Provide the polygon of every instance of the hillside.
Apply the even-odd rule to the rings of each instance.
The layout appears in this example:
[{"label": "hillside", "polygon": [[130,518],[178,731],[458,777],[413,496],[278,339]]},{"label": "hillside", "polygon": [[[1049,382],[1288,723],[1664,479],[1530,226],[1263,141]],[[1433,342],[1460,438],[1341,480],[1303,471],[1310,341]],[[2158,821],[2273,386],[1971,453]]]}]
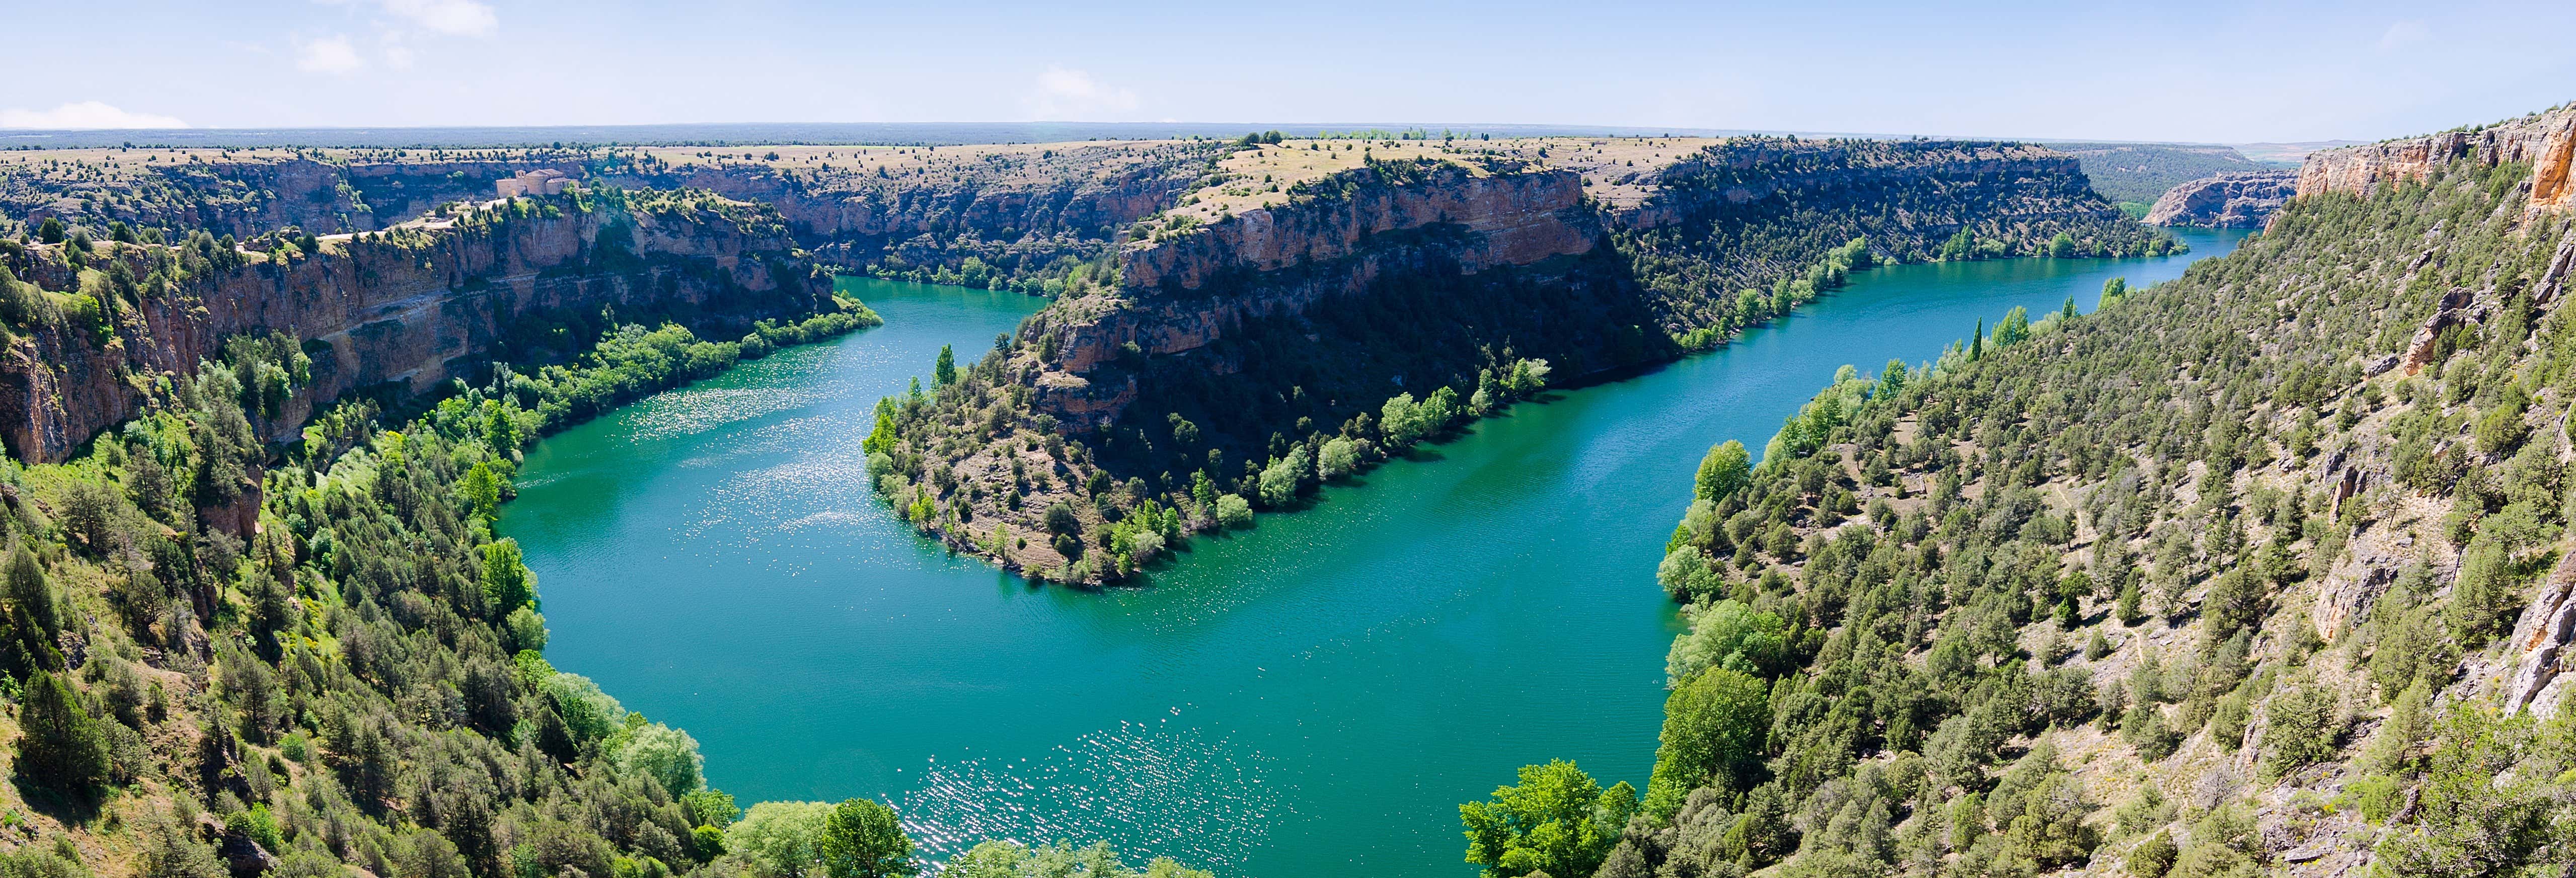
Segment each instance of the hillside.
[{"label": "hillside", "polygon": [[2173,242],[2122,217],[2087,189],[2073,159],[2032,146],[1934,141],[1669,140],[1322,141],[1247,139],[1216,164],[1215,181],[1131,229],[1114,265],[1092,273],[989,353],[940,366],[926,391],[886,401],[869,451],[880,493],[924,531],[1033,575],[1085,583],[1120,579],[1196,531],[1247,524],[1253,509],[1295,509],[1321,482],[1350,474],[1548,386],[1648,364],[1713,345],[1807,301],[1872,261],[2163,253]]},{"label": "hillside", "polygon": [[2177,185],[2221,174],[2258,172],[2271,167],[2252,160],[2231,147],[2214,145],[2095,143],[2062,143],[2051,145],[2077,158],[2095,190],[2134,216],[2142,217],[2158,198]]},{"label": "hillside", "polygon": [[[2576,268],[2576,224],[2555,198],[2564,150],[2451,149],[2449,135],[2310,156],[2311,172],[2410,155],[2415,163],[2302,194],[2241,249],[2150,290],[2110,290],[2097,314],[2008,318],[1922,372],[1892,362],[1875,379],[1847,373],[1786,424],[1754,465],[1733,442],[1711,450],[1658,576],[1692,620],[1666,665],[1671,689],[1654,773],[1643,796],[1600,788],[1566,763],[1525,769],[1516,795],[1592,790],[1601,807],[1573,816],[1556,844],[1533,841],[1518,797],[1465,806],[1471,859],[1497,874],[1641,876],[2117,873],[2148,878],[2236,875],[2563,875],[2576,851],[2576,719],[2561,672],[2576,612],[2563,472],[2573,451],[2564,423],[2576,334],[2560,311]],[[2494,135],[2494,141],[2562,144],[2572,132],[2550,114]]]}]

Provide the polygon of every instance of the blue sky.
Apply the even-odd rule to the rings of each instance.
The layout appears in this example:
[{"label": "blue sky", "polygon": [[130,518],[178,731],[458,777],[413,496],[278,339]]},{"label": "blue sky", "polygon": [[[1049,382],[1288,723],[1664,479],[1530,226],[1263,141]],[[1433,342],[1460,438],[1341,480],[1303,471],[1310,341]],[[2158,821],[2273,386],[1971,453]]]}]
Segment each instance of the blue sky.
[{"label": "blue sky", "polygon": [[2389,137],[2499,118],[2576,99],[2576,3],[1974,3],[1420,3],[1293,0],[1088,5],[982,2],[906,5],[760,0],[727,3],[582,0],[258,0],[78,3],[1,0],[12,31],[9,88],[0,89],[0,127],[114,127],[108,123],[213,127],[1042,120],[1309,123],[1542,123],[2229,142]]}]

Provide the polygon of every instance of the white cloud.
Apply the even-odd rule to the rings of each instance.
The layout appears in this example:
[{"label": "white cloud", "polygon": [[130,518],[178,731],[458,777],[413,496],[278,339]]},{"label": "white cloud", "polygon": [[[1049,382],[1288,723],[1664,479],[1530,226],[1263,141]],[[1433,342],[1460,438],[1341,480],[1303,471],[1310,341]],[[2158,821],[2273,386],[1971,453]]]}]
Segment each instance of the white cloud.
[{"label": "white cloud", "polygon": [[2383,34],[2378,43],[2379,48],[2384,50],[2397,48],[2423,40],[2430,34],[2425,23],[2419,20],[2403,20],[2391,24]]},{"label": "white cloud", "polygon": [[387,66],[397,70],[411,69],[417,59],[417,52],[403,42],[397,34],[386,33],[380,36],[380,51]]},{"label": "white cloud", "polygon": [[64,104],[51,110],[0,109],[0,129],[75,129],[186,128],[188,124],[174,117],[126,111],[98,100]]},{"label": "white cloud", "polygon": [[1042,120],[1097,120],[1101,117],[1130,114],[1142,104],[1138,96],[1133,90],[1105,84],[1084,71],[1051,65],[1037,77],[1036,89],[1027,101],[1034,116]]},{"label": "white cloud", "polygon": [[354,72],[364,67],[365,63],[348,37],[341,35],[332,36],[309,41],[298,41],[296,66],[305,72],[343,75]]},{"label": "white cloud", "polygon": [[491,34],[498,26],[497,14],[491,5],[475,0],[381,0],[385,12],[432,31],[453,35],[481,36]]}]

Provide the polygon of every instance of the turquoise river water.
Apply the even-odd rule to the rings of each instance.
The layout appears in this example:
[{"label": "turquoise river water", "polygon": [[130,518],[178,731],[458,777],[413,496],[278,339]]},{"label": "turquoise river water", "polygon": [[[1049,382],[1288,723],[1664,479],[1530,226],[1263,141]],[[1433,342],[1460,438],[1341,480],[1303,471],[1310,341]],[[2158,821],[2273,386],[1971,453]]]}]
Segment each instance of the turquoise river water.
[{"label": "turquoise river water", "polygon": [[1570,757],[1605,782],[1645,782],[1660,720],[1663,656],[1678,620],[1652,575],[1703,450],[1728,437],[1757,448],[1844,363],[1871,373],[1893,356],[1919,363],[2017,304],[2045,312],[2072,295],[2089,311],[2107,277],[2152,284],[2233,247],[2240,233],[2181,231],[2193,253],[2162,259],[2024,260],[1883,267],[1729,346],[1631,378],[1552,394],[1327,494],[1311,512],[1272,517],[1236,536],[1202,540],[1144,587],[1099,593],[1037,587],[915,536],[870,495],[860,448],[875,401],[926,371],[942,343],[972,357],[1044,303],[1018,294],[846,280],[887,325],[758,361],[547,439],[532,452],[500,528],[521,541],[541,583],[556,665],[592,677],[629,707],[688,730],[702,743],[711,782],[745,801],[871,797],[893,802],[933,860],[980,839],[1110,841],[1134,856],[1169,855],[1228,876],[1468,876],[1455,805],[1487,794],[1522,764]]}]

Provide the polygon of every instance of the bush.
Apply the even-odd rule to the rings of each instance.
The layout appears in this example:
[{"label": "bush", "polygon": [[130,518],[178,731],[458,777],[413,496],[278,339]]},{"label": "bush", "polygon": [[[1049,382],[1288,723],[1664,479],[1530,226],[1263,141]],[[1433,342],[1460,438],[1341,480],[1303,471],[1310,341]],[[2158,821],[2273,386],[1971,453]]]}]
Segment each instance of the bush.
[{"label": "bush", "polygon": [[2167,833],[2160,831],[2132,849],[2126,859],[2125,868],[2128,874],[2137,878],[2164,878],[2172,868],[2178,852]]},{"label": "bush", "polygon": [[1248,501],[1238,495],[1229,493],[1217,497],[1215,516],[1220,526],[1225,529],[1238,529],[1251,527],[1254,523],[1254,514]]}]

